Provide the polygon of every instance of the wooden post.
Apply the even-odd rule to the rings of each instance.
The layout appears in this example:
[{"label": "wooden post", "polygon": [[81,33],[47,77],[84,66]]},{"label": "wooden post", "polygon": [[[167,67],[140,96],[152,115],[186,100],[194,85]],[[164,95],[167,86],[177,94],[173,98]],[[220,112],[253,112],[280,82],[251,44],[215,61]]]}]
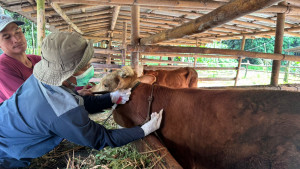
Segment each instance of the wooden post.
[{"label": "wooden post", "polygon": [[197,57],[194,57],[194,67],[198,66],[197,65]]},{"label": "wooden post", "polygon": [[[277,16],[276,29],[275,44],[274,49],[274,53],[281,54],[282,54],[283,41],[284,35],[285,17],[285,13],[278,13]],[[271,85],[276,86],[278,85],[278,81],[280,72],[280,67],[281,61],[279,60],[273,60],[272,70],[271,77]],[[280,5],[285,5],[285,1],[280,3],[278,4]]]},{"label": "wooden post", "polygon": [[[172,58],[170,57],[168,57],[168,61],[172,61]],[[168,63],[167,65],[172,65],[172,63]]]},{"label": "wooden post", "polygon": [[286,67],[284,78],[284,82],[288,83],[289,74],[289,70],[291,62],[289,61],[288,60]]},{"label": "wooden post", "polygon": [[[140,28],[140,6],[136,5],[133,5],[131,8],[131,45],[135,46],[139,44]],[[140,73],[141,71],[139,69],[139,52],[132,52],[131,55],[131,65],[132,67],[135,71]]]},{"label": "wooden post", "polygon": [[[162,56],[161,55],[159,60],[161,61],[162,60]],[[160,65],[161,65],[161,63],[157,64]]]},{"label": "wooden post", "polygon": [[123,32],[122,36],[123,34],[122,41],[122,45],[123,49],[122,54],[122,65],[125,65],[126,57],[126,52],[127,54],[126,49],[127,44],[126,46],[127,34],[127,22],[123,22]]},{"label": "wooden post", "polygon": [[38,44],[37,49],[37,54],[40,55],[41,55],[41,48],[42,42],[45,37],[45,0],[39,0],[35,1],[37,2],[37,46]]},{"label": "wooden post", "polygon": [[[234,86],[238,85],[237,84],[238,79],[240,71],[240,70],[242,59],[240,56],[238,60],[238,65],[236,75]],[[244,50],[246,38],[244,35],[241,41],[241,50]]]},{"label": "wooden post", "polygon": [[[111,54],[109,54],[107,55],[106,64],[111,64]],[[112,49],[112,37],[110,37],[111,39],[109,41],[108,45],[108,49]],[[112,36],[112,34],[109,35]]]},{"label": "wooden post", "polygon": [[32,42],[32,50],[33,48],[32,54],[37,54],[35,53],[36,49],[35,51],[36,46],[35,42],[34,29],[34,25],[33,27],[34,23],[32,22],[31,28]]},{"label": "wooden post", "polygon": [[249,64],[249,60],[247,60],[245,73],[244,78],[246,78],[248,70],[248,67],[250,63]]}]

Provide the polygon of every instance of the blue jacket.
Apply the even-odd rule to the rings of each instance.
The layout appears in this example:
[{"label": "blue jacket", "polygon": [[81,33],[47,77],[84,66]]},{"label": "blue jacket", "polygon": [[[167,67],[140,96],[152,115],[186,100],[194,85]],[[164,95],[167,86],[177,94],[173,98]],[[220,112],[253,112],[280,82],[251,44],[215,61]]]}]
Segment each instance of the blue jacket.
[{"label": "blue jacket", "polygon": [[39,157],[50,151],[59,144],[64,138],[77,144],[87,146],[99,150],[107,146],[115,147],[124,145],[130,142],[144,137],[144,131],[139,127],[121,129],[109,130],[89,119],[88,114],[98,112],[113,105],[110,98],[109,94],[98,96],[88,96],[82,97],[77,95],[70,90],[62,87],[46,85],[39,81],[32,75],[16,92],[11,98],[3,102],[0,108],[0,168],[24,167],[30,165],[31,159]]}]

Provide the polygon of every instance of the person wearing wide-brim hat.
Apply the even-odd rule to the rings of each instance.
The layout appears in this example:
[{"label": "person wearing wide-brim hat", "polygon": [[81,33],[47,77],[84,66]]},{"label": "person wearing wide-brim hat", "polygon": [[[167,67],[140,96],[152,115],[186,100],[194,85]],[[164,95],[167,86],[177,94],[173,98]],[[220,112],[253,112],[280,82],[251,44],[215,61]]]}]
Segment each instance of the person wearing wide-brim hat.
[{"label": "person wearing wide-brim hat", "polygon": [[0,57],[0,103],[12,96],[12,95],[25,81],[32,74],[34,65],[40,61],[41,57],[36,55],[29,55],[25,54],[27,47],[27,43],[24,35],[20,26],[24,24],[24,22],[15,20],[9,16],[1,14],[0,17],[0,47],[4,53]]},{"label": "person wearing wide-brim hat", "polygon": [[42,46],[42,59],[34,68],[33,75],[29,77],[25,83],[21,86],[11,98],[3,102],[0,106],[0,135],[0,167],[5,168],[24,167],[30,165],[30,160],[41,156],[50,151],[59,144],[64,138],[77,144],[91,147],[98,150],[108,146],[114,147],[124,145],[130,142],[141,138],[158,129],[161,122],[162,113],[154,113],[151,120],[141,127],[125,128],[121,129],[109,130],[89,119],[88,113],[94,113],[110,107],[117,102],[124,104],[129,100],[130,90],[117,91],[99,96],[80,96],[72,90],[79,83],[87,83],[93,75],[93,66],[90,65],[90,61],[94,53],[92,42],[86,40],[80,35],[76,33],[64,32],[59,33],[52,33],[44,39]]}]

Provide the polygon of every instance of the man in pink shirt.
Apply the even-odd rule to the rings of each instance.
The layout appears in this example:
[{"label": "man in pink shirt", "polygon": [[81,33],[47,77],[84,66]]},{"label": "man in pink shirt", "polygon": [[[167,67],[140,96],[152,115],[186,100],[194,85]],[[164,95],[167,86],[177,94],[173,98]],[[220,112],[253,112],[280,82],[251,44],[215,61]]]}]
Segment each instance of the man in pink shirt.
[{"label": "man in pink shirt", "polygon": [[18,26],[25,23],[21,21],[17,21],[13,20],[10,16],[4,15],[0,15],[0,47],[4,53],[0,57],[0,103],[10,98],[13,94],[25,81],[32,74],[34,65],[41,60],[41,57],[36,55],[26,55],[25,52],[27,47],[27,43],[24,35],[21,28]]}]

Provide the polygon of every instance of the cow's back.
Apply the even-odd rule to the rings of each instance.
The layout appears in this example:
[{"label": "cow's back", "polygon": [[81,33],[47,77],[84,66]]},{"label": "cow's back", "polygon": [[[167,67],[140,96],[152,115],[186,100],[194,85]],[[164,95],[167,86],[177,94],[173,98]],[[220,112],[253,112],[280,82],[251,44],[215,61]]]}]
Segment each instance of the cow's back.
[{"label": "cow's back", "polygon": [[144,74],[148,74],[152,75],[156,77],[156,83],[159,85],[166,86],[172,88],[184,88],[197,87],[198,79],[198,75],[195,69],[187,67],[183,68],[181,68],[173,70],[144,70]]},{"label": "cow's back", "polygon": [[[298,168],[300,165],[300,106],[298,102],[300,98],[300,93],[282,91],[224,90],[175,89],[171,89],[155,86],[153,94],[154,98],[152,106],[152,111],[157,111],[164,107],[164,115],[161,128],[158,132],[164,142],[167,146],[169,150],[179,163],[186,168],[224,168],[228,169],[235,168],[245,168],[243,169],[258,168],[264,169],[271,168]],[[131,96],[131,100],[128,104],[120,106],[119,113],[124,112],[126,118],[115,117],[117,122],[124,125],[137,125],[143,122],[148,105],[147,98],[151,92],[151,86],[143,84],[133,91]],[[131,118],[135,118],[134,120],[130,122]]]}]

